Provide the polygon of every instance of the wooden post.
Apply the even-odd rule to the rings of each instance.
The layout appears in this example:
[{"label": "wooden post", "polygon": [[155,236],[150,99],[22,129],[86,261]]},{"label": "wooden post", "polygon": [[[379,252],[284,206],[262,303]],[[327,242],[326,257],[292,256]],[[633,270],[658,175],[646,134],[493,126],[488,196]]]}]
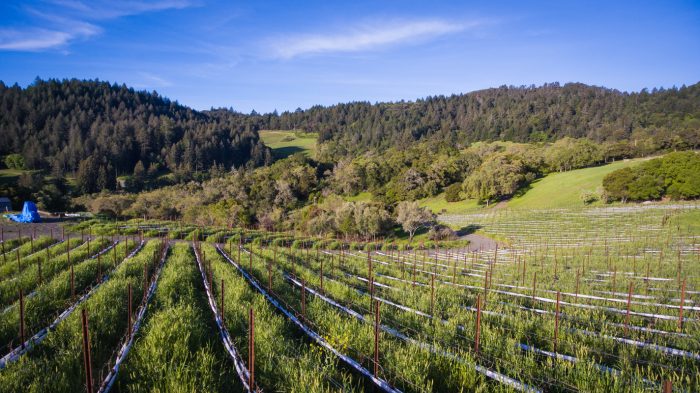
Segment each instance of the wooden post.
[{"label": "wooden post", "polygon": [[254,312],[252,307],[250,307],[249,312],[249,346],[248,357],[249,379],[249,387],[251,391],[257,390],[254,388],[255,384],[254,374],[255,370],[255,364],[254,341]]},{"label": "wooden post", "polygon": [[85,309],[82,309],[82,322],[83,344],[83,352],[85,372],[86,384],[86,393],[93,393],[93,382],[92,373],[91,356],[89,334],[89,330],[87,312]]},{"label": "wooden post", "polygon": [[[41,263],[41,259],[40,257],[37,261],[38,269],[38,284],[41,285],[43,280],[42,274]],[[47,264],[48,262],[48,255],[47,257]]]},{"label": "wooden post", "polygon": [[20,287],[19,291],[19,295],[20,315],[20,324],[19,328],[20,332],[20,336],[21,346],[23,350],[25,347],[25,337],[24,304],[24,298],[23,291]]},{"label": "wooden post", "polygon": [[686,288],[686,279],[683,279],[681,289],[681,299],[679,309],[678,331],[682,331],[683,327],[683,310],[685,298]]},{"label": "wooden post", "polygon": [[272,285],[272,266],[268,261],[267,265],[268,275],[268,291],[270,291],[271,293]]},{"label": "wooden post", "polygon": [[324,291],[324,285],[323,287],[324,280],[323,263],[323,259],[321,259],[320,262],[320,290],[322,294]]},{"label": "wooden post", "polygon": [[537,272],[536,271],[534,272],[533,283],[532,295],[532,299],[533,303],[535,301],[536,293],[537,274]]},{"label": "wooden post", "polygon": [[102,278],[101,269],[101,254],[98,254],[97,259],[97,282],[100,283]]},{"label": "wooden post", "polygon": [[434,315],[434,311],[435,295],[435,289],[434,284],[435,274],[432,274],[431,277],[431,298],[430,309],[431,315],[435,316]]},{"label": "wooden post", "polygon": [[484,281],[484,302],[486,302],[487,296],[488,286],[488,282],[489,272],[487,271],[485,272]]},{"label": "wooden post", "polygon": [[480,295],[477,295],[477,311],[476,322],[475,333],[474,350],[477,356],[479,352],[480,334],[481,312],[481,299]]},{"label": "wooden post", "polygon": [[456,284],[456,279],[457,261],[457,256],[454,261],[453,268],[453,285]]},{"label": "wooden post", "polygon": [[213,271],[211,267],[211,260],[207,261],[208,276],[210,285],[213,287],[214,283],[213,278]]},{"label": "wooden post", "polygon": [[575,301],[577,304],[579,290],[580,274],[580,269],[577,269],[576,276],[576,284],[575,297]]},{"label": "wooden post", "polygon": [[560,315],[560,291],[557,291],[556,299],[555,318],[554,344],[554,352],[557,352],[558,340],[559,321]]},{"label": "wooden post", "polygon": [[306,297],[305,292],[306,294],[306,288],[305,281],[302,277],[301,282],[302,286],[301,291],[301,299],[302,315],[302,319],[307,319],[305,318],[306,312]]},{"label": "wooden post", "polygon": [[127,295],[128,305],[128,325],[127,338],[131,338],[132,332],[132,319],[133,321],[132,312],[132,288],[131,283],[128,283]]},{"label": "wooden post", "polygon": [[70,283],[71,297],[72,301],[75,301],[75,296],[74,277],[74,268],[72,264],[70,267]]},{"label": "wooden post", "polygon": [[143,300],[145,301],[147,295],[148,287],[148,266],[147,262],[144,262],[144,269],[143,292]]},{"label": "wooden post", "polygon": [[663,382],[662,389],[662,393],[672,393],[672,382],[669,380],[664,380]]},{"label": "wooden post", "polygon": [[677,254],[678,266],[677,271],[678,281],[679,286],[681,282],[681,278],[682,264],[681,253],[680,246],[679,246]]},{"label": "wooden post", "polygon": [[242,242],[242,238],[243,234],[241,232],[239,235],[238,253],[238,263],[241,263],[241,254]]},{"label": "wooden post", "polygon": [[20,257],[19,248],[17,248],[16,251],[16,256],[18,267],[18,275],[21,271],[21,261]]},{"label": "wooden post", "polygon": [[626,314],[625,319],[625,323],[624,328],[625,336],[627,336],[630,316],[631,299],[632,295],[633,287],[633,282],[630,282],[627,300]]},{"label": "wooden post", "polygon": [[367,252],[368,273],[368,283],[369,287],[368,289],[370,293],[373,293],[373,288],[372,275],[373,277],[372,268],[372,261],[369,249]]},{"label": "wooden post", "polygon": [[647,295],[648,295],[649,289],[649,281],[650,267],[650,263],[648,258],[647,261],[646,267],[645,286],[645,290]]},{"label": "wooden post", "polygon": [[380,332],[379,328],[380,324],[380,314],[379,310],[380,306],[380,302],[375,300],[375,315],[374,338],[374,376],[378,378],[379,364],[379,336]]},{"label": "wooden post", "polygon": [[225,298],[225,286],[224,281],[225,280],[221,279],[221,299],[220,304],[221,302],[220,309],[221,318],[222,326],[226,327],[225,326],[225,306],[224,302]]},{"label": "wooden post", "polygon": [[415,287],[416,283],[416,258],[414,257],[413,265],[413,269],[412,286]]},{"label": "wooden post", "polygon": [[374,291],[375,285],[374,287],[374,282],[373,278],[370,277],[368,281],[368,284],[370,289],[369,294],[370,294],[369,301],[370,302],[369,306],[370,312],[373,306],[373,302],[375,297],[374,295]]}]

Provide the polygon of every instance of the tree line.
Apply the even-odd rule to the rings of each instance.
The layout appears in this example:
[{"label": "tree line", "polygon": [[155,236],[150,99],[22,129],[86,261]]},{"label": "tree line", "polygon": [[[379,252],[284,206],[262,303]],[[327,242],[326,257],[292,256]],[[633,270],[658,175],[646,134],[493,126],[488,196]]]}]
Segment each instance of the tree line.
[{"label": "tree line", "polygon": [[164,170],[184,175],[207,170],[216,165],[227,168],[249,164],[257,166],[272,162],[272,157],[269,149],[260,141],[256,125],[244,116],[228,111],[198,112],[161,96],[154,92],[136,91],[125,86],[90,80],[37,80],[26,88],[0,84],[0,156],[21,155],[24,169],[41,169],[55,177],[76,174],[78,184],[83,193],[116,188],[116,177],[123,175],[130,175],[139,170],[154,173]]},{"label": "tree line", "polygon": [[700,198],[700,155],[694,152],[673,152],[663,157],[652,159],[632,168],[628,167],[617,170],[607,175],[603,180],[604,193],[603,198],[608,201],[637,201],[658,200],[666,197],[677,200]]},{"label": "tree line", "polygon": [[[0,83],[0,137],[8,143],[0,144],[0,155],[8,168],[27,169],[13,186],[0,184],[0,194],[26,199],[33,198],[45,209],[84,208],[117,216],[142,216],[183,219],[209,225],[260,226],[272,229],[300,229],[312,233],[330,232],[347,236],[364,237],[387,230],[388,217],[397,215],[399,204],[445,193],[448,202],[471,198],[488,205],[521,192],[535,179],[553,171],[567,171],[622,159],[681,149],[697,148],[700,140],[699,85],[631,94],[577,84],[493,89],[451,97],[431,97],[411,103],[366,104],[361,102],[280,114],[241,114],[227,108],[198,112],[157,95],[103,82],[71,80],[37,81],[25,89]],[[305,129],[319,133],[319,154],[313,159],[298,154],[273,163],[271,152],[259,139],[258,130],[267,128]],[[371,202],[345,202],[362,191],[371,194]],[[73,185],[65,177],[74,174]],[[86,195],[72,201],[69,196]]]},{"label": "tree line", "polygon": [[325,157],[355,155],[369,149],[404,148],[419,140],[442,140],[458,146],[468,146],[471,142],[503,140],[522,142],[554,141],[565,137],[586,138],[599,143],[625,140],[634,141],[638,149],[645,149],[650,153],[656,150],[675,149],[698,149],[700,142],[700,84],[668,89],[656,89],[630,93],[577,83],[560,84],[550,83],[539,86],[506,86],[450,96],[435,96],[410,102],[403,101],[386,103],[352,102],[325,107],[317,105],[306,110],[262,115],[251,114],[259,124],[267,129],[298,129],[318,133]]}]

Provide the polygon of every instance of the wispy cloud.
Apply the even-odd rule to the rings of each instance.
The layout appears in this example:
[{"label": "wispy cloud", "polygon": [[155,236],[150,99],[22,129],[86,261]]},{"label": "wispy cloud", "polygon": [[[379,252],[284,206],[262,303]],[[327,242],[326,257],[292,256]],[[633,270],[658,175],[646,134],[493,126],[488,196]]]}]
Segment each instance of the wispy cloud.
[{"label": "wispy cloud", "polygon": [[408,21],[386,24],[365,24],[341,33],[331,34],[319,34],[303,35],[275,40],[271,45],[271,49],[276,57],[287,59],[303,55],[339,52],[355,52],[369,50],[394,45],[421,42],[441,36],[460,32],[481,26],[485,22],[479,21],[473,21],[466,23],[455,23],[442,20],[433,19],[429,20]]},{"label": "wispy cloud", "polygon": [[137,88],[158,88],[169,87],[173,85],[170,81],[164,78],[154,74],[146,72],[139,72],[140,77],[142,78],[142,82],[136,82],[132,85]]},{"label": "wispy cloud", "polygon": [[132,15],[136,15],[149,12],[161,11],[171,9],[183,9],[193,6],[194,2],[190,0],[170,0],[148,1],[128,1],[96,0],[87,2],[76,0],[52,0],[51,3],[68,10],[71,10],[83,13],[85,18],[94,19],[109,19]]},{"label": "wispy cloud", "polygon": [[193,5],[193,1],[185,0],[134,1],[114,1],[98,0],[87,2],[76,0],[52,0],[39,8],[27,7],[23,9],[29,17],[34,20],[34,27],[0,28],[0,50],[11,51],[42,51],[60,49],[69,46],[72,42],[89,38],[99,34],[103,30],[95,24],[98,20],[111,19],[148,12],[160,11],[168,9],[182,9]]},{"label": "wispy cloud", "polygon": [[64,47],[72,41],[87,38],[99,34],[101,29],[93,24],[77,21],[73,21],[69,23],[58,23],[52,29],[42,28],[10,29],[0,29],[0,50],[27,51],[39,51]]}]

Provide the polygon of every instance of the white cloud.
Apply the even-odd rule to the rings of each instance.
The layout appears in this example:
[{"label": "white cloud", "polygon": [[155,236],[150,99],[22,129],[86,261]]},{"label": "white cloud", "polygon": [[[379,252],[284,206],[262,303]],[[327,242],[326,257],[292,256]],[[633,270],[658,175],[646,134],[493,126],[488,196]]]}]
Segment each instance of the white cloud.
[{"label": "white cloud", "polygon": [[276,57],[287,59],[302,55],[338,52],[352,52],[363,51],[393,45],[419,42],[445,35],[479,27],[483,22],[477,21],[466,23],[455,23],[439,20],[423,20],[381,25],[377,24],[359,26],[345,33],[335,34],[322,34],[304,35],[278,40],[271,44],[271,48]]},{"label": "white cloud", "polygon": [[139,74],[143,80],[140,82],[136,82],[133,87],[140,88],[158,88],[169,87],[173,85],[171,81],[165,79],[157,75],[146,72],[140,72]]},{"label": "white cloud", "polygon": [[98,0],[87,2],[77,0],[54,0],[37,8],[28,7],[23,10],[36,20],[35,26],[29,27],[0,29],[0,50],[11,51],[42,51],[66,47],[75,41],[95,36],[101,32],[101,28],[85,20],[92,21],[117,18],[126,16],[171,9],[180,9],[192,6],[193,2],[189,0],[125,1]]},{"label": "white cloud", "polygon": [[195,3],[189,0],[168,0],[146,1],[132,1],[96,0],[87,2],[76,0],[53,0],[52,3],[64,9],[79,12],[86,18],[93,19],[109,19],[149,12],[160,11],[171,9],[183,9],[191,6]]},{"label": "white cloud", "polygon": [[67,26],[63,29],[59,28],[55,29],[33,28],[21,30],[15,29],[0,29],[0,50],[27,51],[39,51],[56,48],[64,47],[72,41],[79,39],[84,39],[99,33],[100,29],[96,26],[87,23],[75,22],[73,26]]}]

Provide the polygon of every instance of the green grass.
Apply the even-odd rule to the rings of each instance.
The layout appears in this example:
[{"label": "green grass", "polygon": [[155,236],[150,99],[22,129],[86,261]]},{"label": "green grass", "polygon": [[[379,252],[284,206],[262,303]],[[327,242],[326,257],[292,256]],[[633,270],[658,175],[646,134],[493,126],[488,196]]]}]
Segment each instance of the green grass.
[{"label": "green grass", "polygon": [[[615,170],[639,164],[649,158],[639,158],[630,160],[620,161],[606,165],[563,172],[556,172],[534,181],[531,186],[523,195],[515,197],[507,202],[507,207],[512,208],[535,209],[547,208],[578,207],[583,206],[580,196],[585,191],[595,192],[601,186],[604,177]],[[419,200],[421,206],[426,207],[437,214],[463,214],[472,212],[479,207],[476,200],[467,200],[456,202],[447,202],[444,197],[444,192],[435,196]],[[604,204],[598,201],[594,205]]]},{"label": "green grass", "polygon": [[446,213],[447,214],[459,214],[468,212],[478,207],[477,201],[473,199],[469,199],[456,202],[446,202],[444,193],[441,193],[433,197],[430,197],[419,200],[420,205],[429,209],[436,214]]},{"label": "green grass", "polygon": [[373,197],[371,192],[365,191],[367,192],[362,192],[357,194],[357,195],[346,197],[344,197],[345,200],[349,202],[367,202],[372,201]]},{"label": "green grass", "polygon": [[315,157],[317,136],[315,133],[308,133],[298,130],[262,130],[259,133],[264,143],[272,149],[276,158],[284,158],[293,154],[301,152],[309,157]]},{"label": "green grass", "polygon": [[[26,170],[10,169],[4,168],[6,169],[0,169],[0,185],[16,185],[20,175],[26,173],[31,173],[40,172],[40,170]],[[71,187],[75,187],[77,184],[75,176],[66,175],[66,181]],[[50,176],[45,176],[45,180],[50,180],[54,177]]]},{"label": "green grass", "polygon": [[595,192],[597,188],[602,186],[602,180],[608,174],[618,169],[639,164],[646,158],[621,161],[597,167],[587,168],[563,172],[552,173],[532,183],[531,188],[521,196],[508,201],[508,208],[550,208],[584,206],[579,196],[586,191]]},{"label": "green grass", "polygon": [[194,261],[194,256],[188,244],[178,243],[173,247],[173,251],[164,268],[147,319],[119,376],[116,391],[149,392],[240,391],[241,389],[232,373],[233,369],[215,332],[213,319],[207,306],[204,288]]},{"label": "green grass", "polygon": [[700,233],[700,211],[696,209],[694,210],[685,210],[679,213],[677,226],[678,225],[682,228],[687,228],[688,233]]},{"label": "green grass", "polygon": [[0,185],[5,185],[16,184],[18,179],[21,174],[25,173],[34,172],[32,171],[21,170],[15,169],[0,169]]}]

